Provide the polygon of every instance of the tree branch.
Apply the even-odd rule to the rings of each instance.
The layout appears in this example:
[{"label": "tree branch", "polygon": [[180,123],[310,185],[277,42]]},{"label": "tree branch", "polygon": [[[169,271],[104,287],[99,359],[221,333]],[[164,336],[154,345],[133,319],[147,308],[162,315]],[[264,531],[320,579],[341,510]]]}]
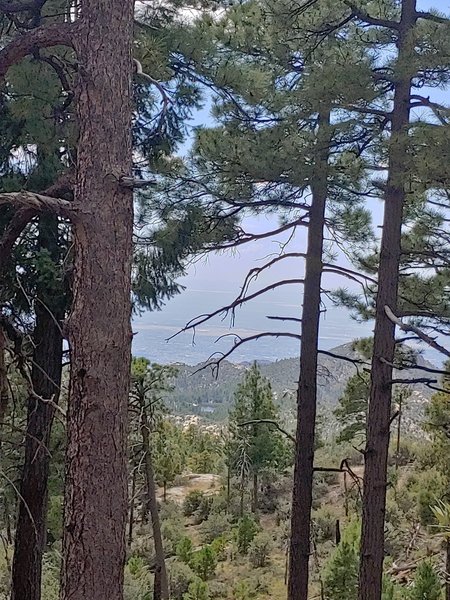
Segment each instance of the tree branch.
[{"label": "tree branch", "polygon": [[241,427],[256,425],[264,424],[271,425],[277,429],[281,433],[288,438],[291,442],[296,443],[295,437],[281,427],[275,420],[265,419],[254,419],[256,420],[251,420],[243,423],[239,423],[238,426]]},{"label": "tree branch", "polygon": [[344,0],[344,3],[351,9],[352,13],[355,17],[361,21],[373,26],[389,28],[390,29],[398,30],[400,26],[400,23],[395,21],[384,19],[376,18],[371,16],[365,12],[359,9],[354,3],[349,0]]},{"label": "tree branch", "polygon": [[0,193],[0,206],[7,204],[23,208],[33,209],[36,212],[49,211],[57,215],[65,218],[72,219],[77,212],[76,208],[72,202],[62,199],[27,191],[19,191],[21,192]]},{"label": "tree branch", "polygon": [[15,14],[28,11],[33,12],[40,10],[43,6],[47,0],[0,0],[0,11],[6,14]]},{"label": "tree branch", "polygon": [[432,21],[441,24],[445,24],[449,25],[450,24],[450,20],[447,18],[439,15],[424,11],[416,11],[416,18],[419,19],[423,19]]},{"label": "tree branch", "polygon": [[412,332],[418,336],[419,338],[431,347],[441,353],[450,358],[450,351],[445,348],[424,332],[417,327],[409,323],[403,323],[392,311],[389,306],[385,306],[385,312],[389,320],[399,327],[403,331],[408,332]]},{"label": "tree branch", "polygon": [[17,63],[37,48],[45,48],[53,46],[62,45],[73,47],[76,29],[76,23],[52,23],[52,24],[39,27],[36,28],[16,37],[0,51],[0,80],[2,80],[11,66]]}]

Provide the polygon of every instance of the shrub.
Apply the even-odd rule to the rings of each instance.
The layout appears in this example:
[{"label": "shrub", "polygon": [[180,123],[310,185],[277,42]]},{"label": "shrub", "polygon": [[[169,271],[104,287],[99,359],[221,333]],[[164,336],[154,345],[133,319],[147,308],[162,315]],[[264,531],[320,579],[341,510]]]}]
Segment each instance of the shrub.
[{"label": "shrub", "polygon": [[161,526],[161,530],[164,543],[166,550],[174,554],[178,545],[184,537],[184,528],[182,524],[177,520],[168,519],[162,522]]},{"label": "shrub", "polygon": [[209,600],[210,596],[207,584],[202,581],[197,579],[189,585],[188,592],[183,596],[183,600]]},{"label": "shrub", "polygon": [[176,547],[176,555],[183,563],[190,564],[193,554],[193,544],[190,538],[185,535],[178,543]]},{"label": "shrub", "polygon": [[336,529],[336,516],[330,507],[325,506],[316,510],[313,515],[314,532],[319,543],[335,539]]},{"label": "shrub", "polygon": [[205,546],[193,555],[190,566],[197,575],[204,581],[208,580],[214,575],[217,564],[217,559],[211,546]]},{"label": "shrub", "polygon": [[217,538],[230,529],[230,524],[228,515],[224,514],[210,514],[207,520],[203,522],[201,530],[202,538],[205,543],[210,543]]},{"label": "shrub", "polygon": [[236,531],[236,540],[239,553],[246,555],[248,552],[251,543],[255,537],[259,530],[259,526],[254,519],[247,515],[246,515],[240,519]]},{"label": "shrub", "polygon": [[190,584],[194,582],[197,577],[189,566],[182,562],[174,561],[168,564],[168,574],[170,593],[171,600],[182,600],[184,595],[188,592]]},{"label": "shrub", "polygon": [[416,571],[414,580],[414,584],[410,592],[409,600],[440,600],[442,597],[442,590],[440,582],[436,572],[433,566],[430,562],[427,561],[420,564]]},{"label": "shrub", "polygon": [[184,515],[188,517],[193,516],[195,512],[199,509],[203,499],[204,499],[205,494],[198,490],[191,490],[186,496],[183,503],[183,511]]},{"label": "shrub", "polygon": [[124,591],[124,600],[147,600],[151,599],[150,592],[153,586],[153,577],[148,567],[143,559],[139,557],[131,557],[128,562],[125,568]]},{"label": "shrub", "polygon": [[211,547],[216,557],[219,562],[226,560],[227,556],[227,547],[228,541],[225,536],[221,536],[212,541]]},{"label": "shrub", "polygon": [[271,551],[273,550],[273,539],[267,532],[261,532],[255,536],[249,547],[249,561],[253,568],[260,568],[265,567],[268,563]]}]

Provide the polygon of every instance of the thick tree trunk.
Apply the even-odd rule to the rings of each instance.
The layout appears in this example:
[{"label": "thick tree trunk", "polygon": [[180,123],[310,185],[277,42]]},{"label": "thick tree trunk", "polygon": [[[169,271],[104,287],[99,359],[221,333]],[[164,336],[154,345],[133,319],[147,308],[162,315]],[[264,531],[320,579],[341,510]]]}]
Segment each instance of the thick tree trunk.
[{"label": "thick tree trunk", "polygon": [[388,457],[390,429],[392,390],[392,369],[395,347],[395,327],[384,312],[387,305],[395,312],[397,304],[403,209],[406,196],[405,187],[405,165],[410,108],[411,76],[407,72],[407,65],[414,67],[413,54],[414,50],[411,32],[416,20],[416,0],[403,0],[401,21],[398,39],[398,62],[400,66],[395,87],[389,155],[389,172],[385,195],[384,220],[380,254],[373,355],[371,369],[371,385],[368,416],[364,479],[362,530],[360,556],[360,577],[359,600],[380,600],[382,591],[382,577],[384,554],[384,532]]},{"label": "thick tree trunk", "polygon": [[302,321],[302,334],[300,361],[300,376],[297,399],[297,421],[296,450],[292,507],[288,596],[288,600],[308,600],[310,544],[310,528],[313,480],[313,469],[317,396],[317,365],[320,310],[324,219],[326,207],[330,132],[330,112],[326,111],[319,115],[318,154],[316,159],[315,172],[311,182],[312,200],[309,215],[308,244],[306,261]]},{"label": "thick tree trunk", "polygon": [[68,435],[61,600],[122,600],[127,508],[126,432],[132,336],[130,322],[131,309],[130,288],[132,250],[133,204],[132,191],[120,185],[119,177],[132,175],[131,126],[131,99],[133,0],[82,0],[78,34],[75,43],[79,65],[79,78],[77,86],[77,118],[79,131],[75,201],[80,207],[74,226],[76,258],[73,306],[67,329],[71,348],[71,375],[68,420]]},{"label": "thick tree trunk", "polygon": [[[51,430],[55,411],[54,404],[58,403],[61,380],[63,342],[61,330],[61,324],[64,317],[64,299],[60,296],[46,297],[44,289],[38,292],[38,300],[35,304],[36,322],[33,338],[34,348],[31,378],[34,392],[48,402],[41,401],[30,395],[28,401],[28,410],[25,440],[25,454],[20,487],[19,510],[15,538],[15,544],[12,575],[11,600],[41,600],[41,589],[42,559],[46,542],[46,524],[48,493],[48,479],[51,455],[49,448]],[[39,226],[39,247],[49,250],[56,262],[58,258],[58,223],[55,217],[41,218]]]},{"label": "thick tree trunk", "polygon": [[155,590],[160,589],[159,599],[164,600],[168,600],[169,596],[168,585],[168,580],[165,559],[165,554],[162,537],[158,507],[154,472],[151,453],[149,432],[150,432],[148,419],[144,406],[141,406],[141,433],[145,455],[145,468],[147,491],[148,504],[151,517],[157,568],[155,574]]}]

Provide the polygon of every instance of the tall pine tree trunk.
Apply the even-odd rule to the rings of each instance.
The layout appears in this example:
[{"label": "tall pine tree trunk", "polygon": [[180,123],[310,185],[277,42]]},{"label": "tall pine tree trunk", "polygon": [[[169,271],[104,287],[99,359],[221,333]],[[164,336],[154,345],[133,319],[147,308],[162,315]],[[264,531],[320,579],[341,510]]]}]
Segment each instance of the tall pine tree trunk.
[{"label": "tall pine tree trunk", "polygon": [[[166,568],[164,547],[162,537],[157,500],[155,478],[152,459],[150,443],[150,432],[148,419],[145,406],[141,405],[141,433],[143,445],[143,450],[145,454],[145,470],[147,490],[147,499],[151,517],[156,559],[155,586],[154,598],[158,600],[168,600],[169,596],[167,572]],[[159,589],[159,595],[157,599],[156,592]]]},{"label": "tall pine tree trunk", "polygon": [[[51,402],[44,402],[31,395],[28,400],[28,409],[25,439],[25,454],[20,487],[19,510],[16,530],[12,577],[11,600],[41,600],[41,588],[42,560],[46,542],[46,524],[48,496],[48,481],[51,456],[49,446],[52,425],[55,413],[55,409]],[[46,295],[44,290],[38,290],[38,297],[35,305],[36,323],[33,337],[34,347],[31,380],[35,394],[56,404],[59,398],[61,381],[63,340],[61,330],[61,325],[64,315],[64,299],[56,294],[51,297]],[[58,242],[58,223],[56,217],[42,217],[39,224],[39,247],[49,251],[50,256],[57,262],[59,253]]]},{"label": "tall pine tree trunk", "polygon": [[319,115],[316,163],[311,183],[312,200],[309,215],[308,244],[306,261],[303,303],[300,364],[300,376],[297,399],[297,426],[293,497],[292,504],[288,600],[308,600],[310,544],[310,528],[313,480],[313,469],[317,396],[317,365],[320,310],[324,222],[328,185],[328,161],[330,137],[330,112],[326,110]]},{"label": "tall pine tree trunk", "polygon": [[8,405],[9,396],[7,374],[6,359],[6,337],[2,327],[0,325],[0,427],[2,426],[7,411]]},{"label": "tall pine tree trunk", "polygon": [[75,203],[79,208],[73,227],[75,240],[75,276],[73,305],[67,328],[71,351],[71,375],[68,420],[68,435],[61,600],[122,600],[127,508],[126,432],[132,338],[130,322],[131,309],[130,288],[132,250],[133,192],[120,185],[119,178],[132,173],[131,126],[132,111],[131,97],[133,13],[134,0],[82,0],[75,47],[78,56],[77,117],[79,136],[77,147],[77,176],[75,190]]},{"label": "tall pine tree trunk", "polygon": [[397,304],[403,209],[406,196],[405,187],[405,166],[410,109],[411,75],[407,70],[414,67],[414,48],[411,34],[416,20],[416,0],[402,0],[402,12],[397,44],[399,69],[396,79],[391,125],[391,137],[389,151],[389,170],[385,196],[384,219],[380,253],[373,354],[371,369],[371,386],[369,404],[365,458],[362,529],[360,556],[360,577],[359,600],[380,600],[382,591],[382,577],[384,553],[384,533],[388,456],[390,432],[393,363],[395,347],[395,325],[387,318],[385,306],[396,312]]}]

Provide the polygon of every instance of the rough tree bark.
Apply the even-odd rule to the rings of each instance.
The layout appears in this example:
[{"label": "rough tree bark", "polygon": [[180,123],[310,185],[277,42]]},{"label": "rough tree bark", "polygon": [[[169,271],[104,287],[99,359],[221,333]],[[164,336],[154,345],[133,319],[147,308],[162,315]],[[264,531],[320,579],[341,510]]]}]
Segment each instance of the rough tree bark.
[{"label": "rough tree bark", "polygon": [[311,186],[312,199],[309,214],[308,243],[305,271],[302,322],[302,335],[300,359],[300,377],[297,395],[297,424],[294,481],[292,507],[289,564],[288,600],[308,600],[310,544],[310,529],[312,498],[314,449],[315,437],[317,392],[317,365],[320,311],[324,220],[328,187],[328,161],[330,137],[330,111],[322,111],[319,117],[317,146],[318,150]]},{"label": "rough tree bark", "polygon": [[154,600],[168,600],[169,596],[168,580],[165,559],[165,554],[162,537],[157,500],[155,480],[151,451],[150,440],[150,427],[145,405],[141,403],[141,421],[140,426],[143,445],[143,450],[145,454],[145,469],[148,505],[151,518],[154,543],[155,547],[156,563],[154,590]]},{"label": "rough tree bark", "polygon": [[4,421],[5,415],[7,411],[9,398],[6,361],[6,338],[2,327],[0,325],[0,426]]},{"label": "rough tree bark", "polygon": [[131,308],[130,287],[132,248],[133,204],[132,190],[119,185],[119,177],[132,175],[131,130],[132,108],[131,103],[133,0],[82,0],[77,33],[74,43],[80,67],[76,90],[79,137],[77,148],[77,169],[75,201],[81,209],[74,220],[75,258],[74,300],[67,328],[71,351],[71,376],[68,417],[68,435],[61,600],[122,600],[127,506],[126,431],[132,334],[130,323]]},{"label": "rough tree bark", "polygon": [[[36,321],[33,337],[34,347],[31,379],[34,392],[43,399],[53,401],[44,403],[31,394],[28,400],[28,409],[25,439],[25,449],[24,464],[21,476],[19,510],[16,529],[12,576],[11,600],[41,600],[41,590],[42,558],[46,542],[46,533],[49,467],[51,457],[49,448],[50,436],[55,411],[54,404],[58,403],[61,381],[63,342],[61,326],[64,315],[64,301],[57,295],[52,298],[47,297],[44,290],[38,290],[38,299],[35,304]],[[39,246],[47,249],[56,260],[59,252],[57,239],[58,225],[56,217],[45,216],[40,219],[39,228]]]},{"label": "rough tree bark", "polygon": [[411,74],[410,69],[414,67],[414,49],[411,31],[416,21],[416,0],[403,0],[401,17],[397,41],[399,70],[396,75],[393,107],[391,121],[391,136],[389,152],[389,171],[385,196],[384,219],[380,253],[373,354],[371,369],[371,378],[365,458],[362,529],[360,556],[360,575],[359,600],[380,600],[382,592],[382,577],[384,553],[384,530],[387,476],[387,466],[390,432],[392,389],[392,366],[395,348],[395,326],[386,315],[385,306],[396,312],[397,304],[403,208],[406,197],[404,164],[407,150],[407,134],[410,115]]}]

